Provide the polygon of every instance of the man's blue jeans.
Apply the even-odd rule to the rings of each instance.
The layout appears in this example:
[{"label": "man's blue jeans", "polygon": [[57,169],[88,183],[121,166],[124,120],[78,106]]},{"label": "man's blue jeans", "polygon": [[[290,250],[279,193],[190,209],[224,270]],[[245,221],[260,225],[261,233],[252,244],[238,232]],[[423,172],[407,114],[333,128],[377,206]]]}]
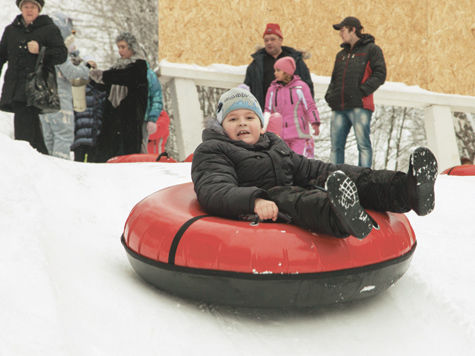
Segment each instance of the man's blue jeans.
[{"label": "man's blue jeans", "polygon": [[353,126],[359,154],[359,161],[358,165],[364,167],[371,167],[372,163],[372,150],[370,138],[370,128],[372,113],[372,111],[361,108],[354,108],[354,109],[339,111],[333,111],[331,122],[331,149],[330,160],[335,164],[340,164],[344,163],[345,147],[350,128]]}]

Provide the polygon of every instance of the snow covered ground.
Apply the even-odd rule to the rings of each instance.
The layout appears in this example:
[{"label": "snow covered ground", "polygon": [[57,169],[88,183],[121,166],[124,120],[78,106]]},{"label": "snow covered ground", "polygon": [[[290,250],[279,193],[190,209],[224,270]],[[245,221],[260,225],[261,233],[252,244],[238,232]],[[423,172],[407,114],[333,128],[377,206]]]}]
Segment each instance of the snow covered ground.
[{"label": "snow covered ground", "polygon": [[[427,217],[409,216],[419,242],[412,264],[405,276],[387,291],[374,298],[348,304],[297,311],[235,308],[192,302],[168,295],[142,281],[132,270],[120,241],[123,226],[132,207],[148,194],[170,185],[190,181],[190,163],[164,164],[151,163],[129,164],[86,164],[67,161],[39,154],[25,142],[12,140],[8,133],[0,132],[0,224],[2,246],[0,254],[0,355],[200,355],[383,355],[472,355],[475,348],[475,235],[471,222],[475,209],[475,177],[440,176],[436,186],[437,203],[435,211]],[[0,121],[9,121],[1,114]]]}]

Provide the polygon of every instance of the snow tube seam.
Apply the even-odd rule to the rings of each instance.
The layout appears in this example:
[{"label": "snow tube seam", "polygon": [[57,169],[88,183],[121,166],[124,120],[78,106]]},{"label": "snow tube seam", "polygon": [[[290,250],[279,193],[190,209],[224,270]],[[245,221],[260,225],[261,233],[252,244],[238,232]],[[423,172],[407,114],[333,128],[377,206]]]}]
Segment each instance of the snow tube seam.
[{"label": "snow tube seam", "polygon": [[[174,264],[165,263],[145,257],[137,253],[128,247],[125,240],[125,237],[122,233],[121,242],[128,254],[132,257],[150,265],[169,270],[188,273],[215,276],[232,277],[238,279],[263,280],[278,280],[311,279],[326,278],[334,276],[338,276],[377,270],[387,266],[400,263],[412,257],[417,245],[416,240],[410,251],[398,257],[377,263],[364,266],[339,270],[313,273],[291,274],[282,274],[278,273],[272,274],[261,274],[259,273],[253,274],[242,272],[215,270],[179,266]],[[210,216],[208,215],[204,215],[194,218],[200,218]]]},{"label": "snow tube seam", "polygon": [[190,219],[183,224],[177,232],[173,238],[169,253],[168,262],[169,264],[174,265],[175,263],[176,252],[180,241],[183,235],[188,228],[196,221],[202,218],[209,217],[210,215],[205,214],[207,215],[202,215],[196,216]]}]

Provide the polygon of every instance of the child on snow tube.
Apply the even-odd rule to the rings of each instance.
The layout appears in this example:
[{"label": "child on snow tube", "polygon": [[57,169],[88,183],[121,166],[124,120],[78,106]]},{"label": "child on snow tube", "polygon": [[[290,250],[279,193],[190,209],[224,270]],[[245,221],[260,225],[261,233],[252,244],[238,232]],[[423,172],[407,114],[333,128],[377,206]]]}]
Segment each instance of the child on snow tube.
[{"label": "child on snow tube", "polygon": [[203,141],[194,152],[192,166],[192,178],[199,203],[210,214],[228,218],[241,218],[255,213],[262,220],[276,221],[280,212],[290,217],[292,223],[309,230],[342,238],[351,235],[362,239],[374,228],[374,222],[364,209],[404,213],[412,209],[419,215],[426,215],[434,209],[434,185],[437,173],[437,162],[431,151],[423,147],[417,148],[411,155],[408,173],[386,170],[379,170],[343,164],[337,165],[307,158],[292,151],[285,142],[272,132],[263,133],[264,119],[259,103],[249,91],[239,88],[234,88],[223,94],[218,103],[216,118],[209,120],[203,134]]}]

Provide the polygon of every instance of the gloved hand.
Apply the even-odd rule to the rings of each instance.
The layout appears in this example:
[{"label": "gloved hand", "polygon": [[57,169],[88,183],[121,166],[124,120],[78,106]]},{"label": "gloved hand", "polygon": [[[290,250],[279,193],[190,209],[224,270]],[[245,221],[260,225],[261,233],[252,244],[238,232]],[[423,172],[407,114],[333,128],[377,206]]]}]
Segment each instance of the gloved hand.
[{"label": "gloved hand", "polygon": [[95,61],[90,60],[86,62],[89,67],[93,69],[97,69],[97,65]]},{"label": "gloved hand", "polygon": [[93,69],[89,71],[89,77],[94,81],[98,83],[103,83],[102,80],[103,71],[98,69]]},{"label": "gloved hand", "polygon": [[320,131],[319,126],[320,128],[320,124],[318,123],[312,123],[312,125],[311,125],[314,131],[314,135],[317,136],[319,135]]},{"label": "gloved hand", "polygon": [[156,123],[152,122],[153,121],[148,121],[146,127],[148,134],[151,135],[156,132],[156,128],[157,129]]},{"label": "gloved hand", "polygon": [[268,123],[266,131],[268,132],[272,132],[281,137],[283,128],[283,119],[281,114],[277,112],[273,112],[275,113],[270,114]]}]

